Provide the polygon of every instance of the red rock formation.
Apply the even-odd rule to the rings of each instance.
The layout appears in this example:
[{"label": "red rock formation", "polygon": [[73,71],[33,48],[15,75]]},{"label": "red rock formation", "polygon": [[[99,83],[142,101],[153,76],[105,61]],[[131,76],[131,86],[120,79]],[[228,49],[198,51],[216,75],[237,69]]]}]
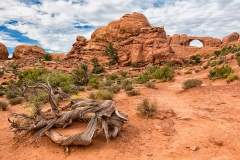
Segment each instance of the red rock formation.
[{"label": "red rock formation", "polygon": [[13,54],[13,58],[20,59],[27,59],[41,57],[45,54],[45,50],[42,48],[38,46],[34,45],[30,45],[22,44],[23,45],[18,45],[15,49],[15,50]]},{"label": "red rock formation", "polygon": [[227,46],[229,43],[233,44],[231,43],[237,42],[240,37],[239,33],[235,32],[233,32],[233,33],[223,38],[222,41],[223,46]]},{"label": "red rock formation", "polygon": [[[219,48],[221,45],[221,40],[217,38],[207,37],[188,36],[186,34],[178,35],[180,34],[176,34],[171,37],[170,45],[174,51],[175,54],[180,57],[185,57],[191,55],[195,53],[204,54],[209,54],[213,53],[214,50],[219,49]],[[203,45],[203,47],[200,47],[190,46],[190,42],[194,40],[199,40]]]},{"label": "red rock formation", "polygon": [[66,58],[67,57],[66,54],[62,53],[50,53],[51,56],[53,60],[62,60]]},{"label": "red rock formation", "polygon": [[0,44],[0,59],[3,60],[7,60],[8,58],[8,51],[5,45],[1,43]]},{"label": "red rock formation", "polygon": [[129,64],[132,62],[136,62],[140,65],[145,65],[151,63],[160,63],[169,60],[174,56],[173,52],[168,44],[168,40],[166,36],[166,33],[163,27],[151,27],[150,24],[144,15],[139,13],[125,14],[120,20],[111,22],[106,26],[101,27],[94,31],[91,36],[91,38],[88,42],[84,37],[80,36],[77,37],[77,42],[74,43],[72,49],[68,52],[67,57],[72,58],[78,57],[87,60],[91,57],[95,57],[99,58],[103,61],[107,62],[107,57],[102,56],[106,46],[111,42],[113,43],[115,48],[118,50],[118,54],[120,59],[120,64],[124,66]]}]

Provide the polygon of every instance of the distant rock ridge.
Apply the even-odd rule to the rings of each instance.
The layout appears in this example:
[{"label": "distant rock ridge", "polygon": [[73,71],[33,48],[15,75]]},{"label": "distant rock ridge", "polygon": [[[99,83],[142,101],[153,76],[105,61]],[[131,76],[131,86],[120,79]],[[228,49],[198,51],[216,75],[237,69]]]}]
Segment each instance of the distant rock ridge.
[{"label": "distant rock ridge", "polygon": [[[235,32],[228,36],[224,37],[222,41],[217,38],[209,37],[189,36],[185,34],[180,35],[175,33],[173,36],[166,35],[164,27],[152,27],[146,17],[142,14],[134,12],[133,14],[126,14],[118,20],[111,22],[106,26],[101,27],[95,30],[92,34],[90,40],[88,40],[82,36],[77,36],[77,42],[74,43],[72,49],[67,53],[67,58],[79,58],[88,62],[90,58],[95,57],[99,58],[102,63],[107,63],[107,57],[102,56],[106,46],[111,42],[115,45],[114,46],[118,51],[119,56],[121,65],[124,66],[128,65],[132,62],[136,62],[140,65],[155,64],[159,64],[164,63],[171,60],[177,62],[181,63],[181,58],[184,58],[193,54],[213,54],[214,51],[220,49],[225,46],[229,44],[233,44],[239,41],[239,33]],[[203,45],[203,47],[190,46],[190,42],[194,40],[199,40]]]},{"label": "distant rock ridge", "polygon": [[0,59],[3,60],[7,60],[8,58],[8,54],[9,56],[7,48],[3,43],[0,43]]},{"label": "distant rock ridge", "polygon": [[13,54],[13,58],[18,59],[28,59],[41,57],[45,54],[45,50],[42,48],[38,46],[34,45],[20,44],[22,45],[18,45],[15,49],[15,50]]}]

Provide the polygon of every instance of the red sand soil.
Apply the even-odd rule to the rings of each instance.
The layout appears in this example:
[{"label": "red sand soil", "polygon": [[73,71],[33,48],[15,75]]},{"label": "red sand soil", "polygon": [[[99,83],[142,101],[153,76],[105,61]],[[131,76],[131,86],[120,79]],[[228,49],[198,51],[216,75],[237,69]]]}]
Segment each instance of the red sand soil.
[{"label": "red sand soil", "polygon": [[[219,80],[212,82],[207,79],[207,71],[200,71],[200,73],[188,75],[177,75],[172,82],[160,83],[156,85],[157,89],[151,89],[143,87],[139,87],[141,95],[133,97],[128,97],[124,91],[122,91],[114,97],[119,110],[127,114],[130,120],[126,123],[117,138],[107,144],[103,134],[95,138],[90,146],[69,146],[69,154],[65,153],[65,148],[54,143],[45,136],[39,139],[36,143],[32,143],[33,138],[22,140],[19,142],[14,141],[14,134],[9,129],[10,123],[6,120],[11,112],[16,112],[20,113],[24,111],[21,106],[9,106],[7,111],[0,111],[0,159],[5,160],[19,159],[24,160],[56,160],[67,159],[65,160],[90,159],[126,160],[159,159],[169,160],[174,159],[205,160],[209,159],[214,160],[236,160],[240,159],[240,136],[239,132],[240,128],[240,82],[234,82],[228,85],[224,80]],[[154,119],[149,119],[138,116],[136,109],[139,103],[147,97],[158,104],[159,109]],[[193,77],[202,79],[204,83],[202,87],[198,87],[183,91],[181,87],[182,82],[187,79]],[[86,124],[75,123],[65,129],[56,129],[63,134],[73,134],[82,131]]]}]

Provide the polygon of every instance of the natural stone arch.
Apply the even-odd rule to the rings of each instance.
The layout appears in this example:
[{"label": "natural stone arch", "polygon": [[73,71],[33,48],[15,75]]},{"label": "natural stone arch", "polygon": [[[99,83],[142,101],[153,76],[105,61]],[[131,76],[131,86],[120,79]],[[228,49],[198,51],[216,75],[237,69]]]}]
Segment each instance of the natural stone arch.
[{"label": "natural stone arch", "polygon": [[[198,48],[204,47],[204,41],[203,41],[199,39],[190,39],[189,42],[189,46],[194,47],[200,47]],[[192,42],[199,42],[203,45],[199,46],[195,45],[191,45]]]}]

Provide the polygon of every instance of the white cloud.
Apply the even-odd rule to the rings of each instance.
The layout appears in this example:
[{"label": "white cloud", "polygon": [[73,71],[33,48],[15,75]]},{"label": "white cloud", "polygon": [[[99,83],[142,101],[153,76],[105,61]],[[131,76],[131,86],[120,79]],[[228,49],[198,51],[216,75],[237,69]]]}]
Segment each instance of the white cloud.
[{"label": "white cloud", "polygon": [[[239,8],[240,4],[240,0],[178,0],[174,1],[170,0],[151,0],[147,1],[139,0],[130,0],[126,1],[122,0],[117,0],[113,1],[105,0],[98,1],[94,0],[90,0],[80,3],[72,3],[80,1],[74,0],[65,1],[67,0],[41,0],[42,5],[34,4],[29,5],[27,4],[18,2],[17,0],[9,0],[1,2],[0,19],[0,25],[4,25],[10,29],[19,31],[31,39],[37,40],[41,46],[49,50],[56,51],[68,52],[75,41],[76,35],[82,35],[89,39],[91,34],[99,26],[107,25],[110,21],[117,20],[126,13],[139,12],[143,13],[149,20],[152,25],[157,26],[164,26],[167,33],[171,35],[176,33],[181,34],[185,33],[190,35],[209,36],[221,38],[235,31],[240,32],[240,23],[239,18],[240,12]],[[0,41],[4,43],[8,46],[18,44],[16,39],[9,37],[8,41],[5,34],[5,41],[2,37],[4,35],[0,33]],[[82,25],[93,26],[93,28],[84,29],[74,28],[74,25]],[[16,24],[5,24],[6,22],[11,20],[15,20],[19,22]],[[158,3],[160,2],[166,2],[162,5],[161,3],[159,8],[154,8],[154,3]]]}]

